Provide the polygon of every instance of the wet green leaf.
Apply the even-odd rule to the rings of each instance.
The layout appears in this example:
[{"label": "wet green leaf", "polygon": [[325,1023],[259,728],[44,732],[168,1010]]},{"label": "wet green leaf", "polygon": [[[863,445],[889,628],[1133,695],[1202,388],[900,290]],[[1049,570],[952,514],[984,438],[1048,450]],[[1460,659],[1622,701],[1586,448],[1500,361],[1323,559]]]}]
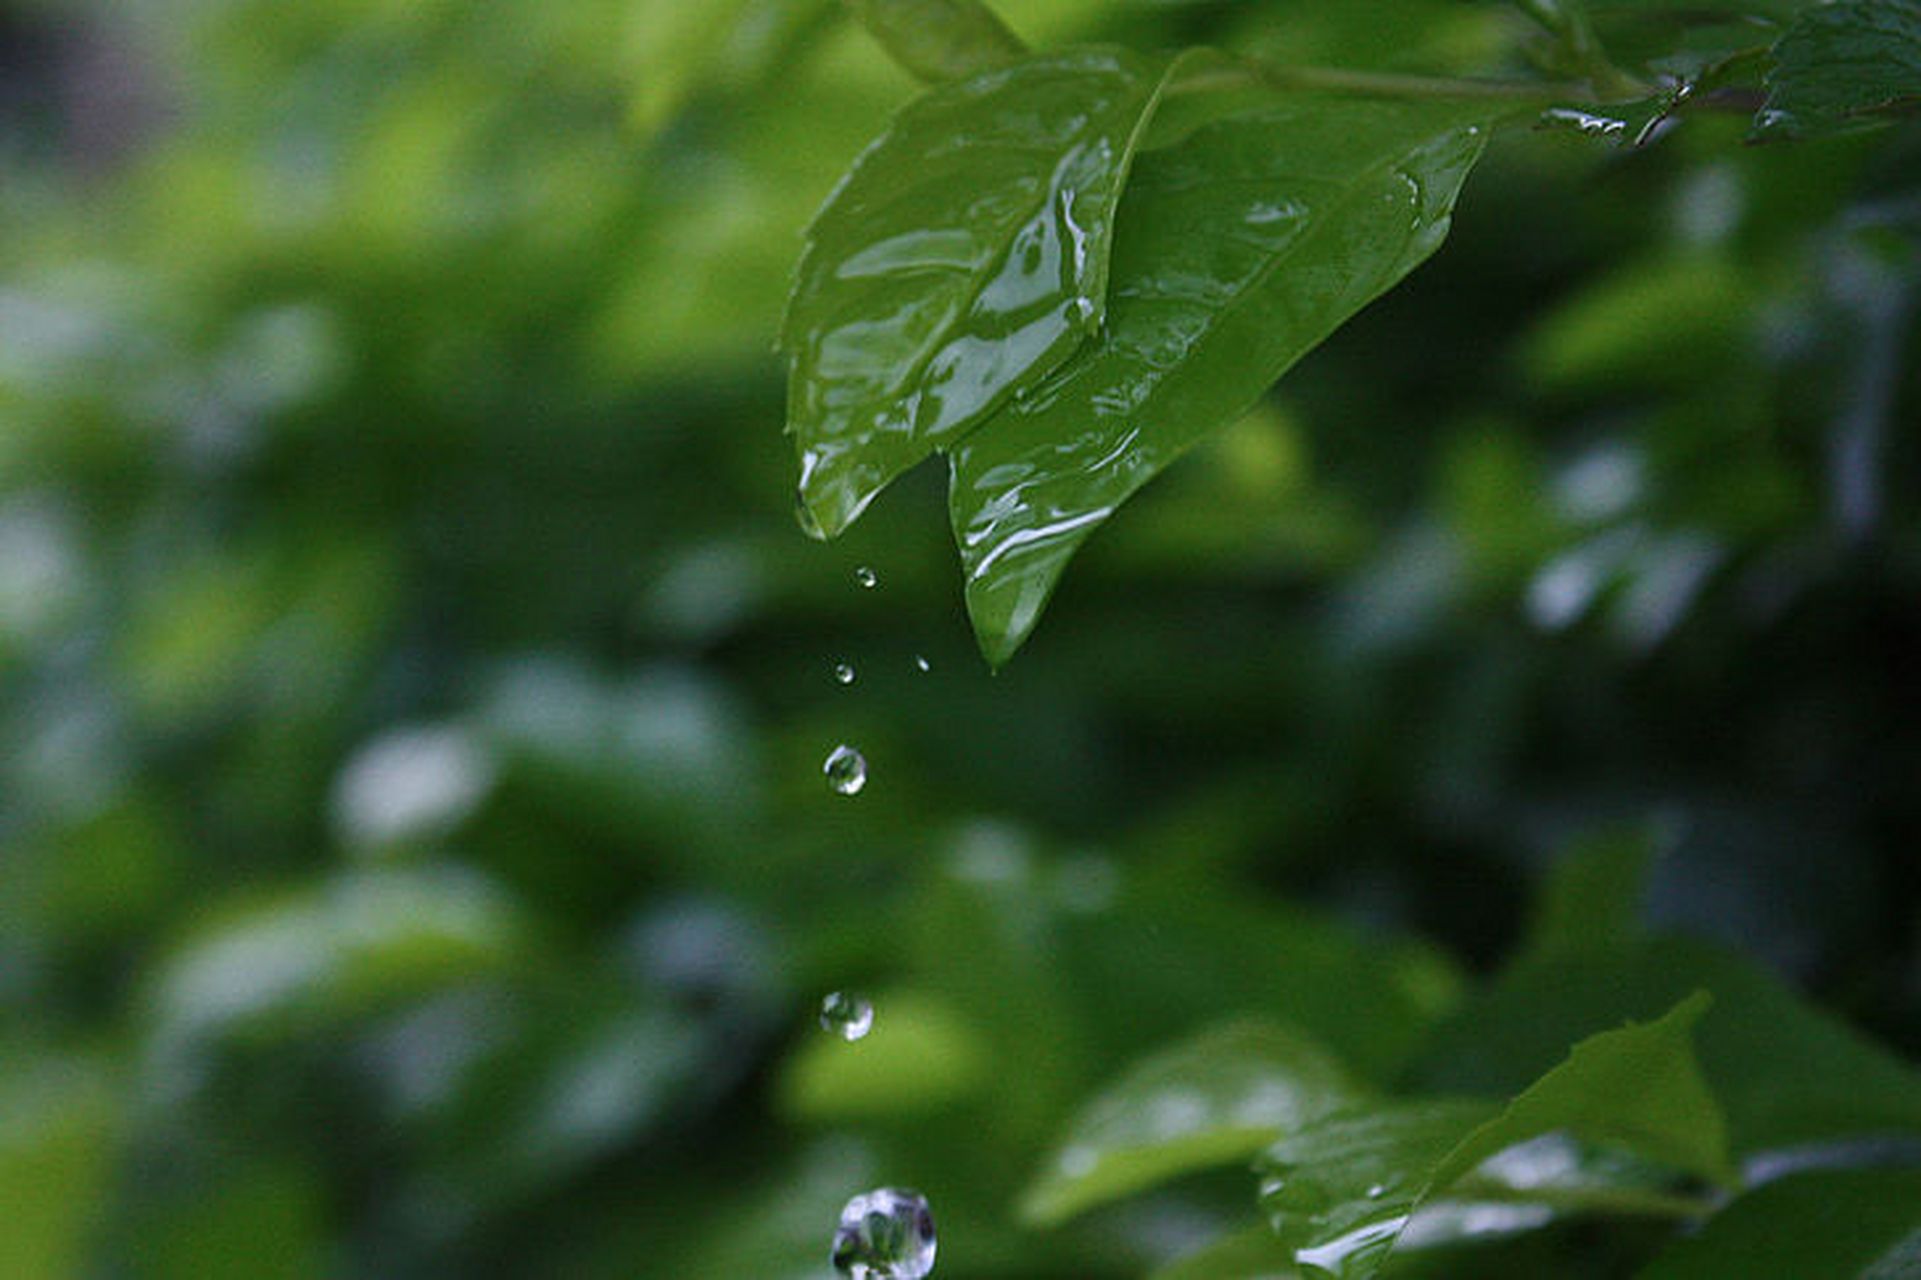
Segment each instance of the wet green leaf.
[{"label": "wet green leaf", "polygon": [[1702,1068],[1727,1114],[1733,1149],[1739,1154],[1799,1143],[1891,1132],[1921,1132],[1921,1076],[1840,1022],[1816,1010],[1744,959],[1705,944],[1681,939],[1655,939],[1601,951],[1543,957],[1524,962],[1469,1004],[1438,1038],[1420,1081],[1426,1087],[1449,1091],[1512,1090],[1552,1063],[1584,1028],[1654,1014],[1695,989],[1713,991],[1717,1005],[1697,1037]]},{"label": "wet green leaf", "polygon": [[850,7],[892,57],[915,76],[930,82],[957,79],[987,71],[1022,58],[1026,47],[980,0],[851,0]]},{"label": "wet green leaf", "polygon": [[1817,136],[1857,128],[1894,114],[1921,110],[1921,0],[1841,0],[1834,4],[1808,6],[1774,48],[1777,66],[1768,79],[1769,99],[1755,118],[1754,137],[1762,138]]},{"label": "wet green leaf", "polygon": [[1298,1032],[1273,1024],[1249,1021],[1220,1027],[1149,1057],[1101,1092],[1081,1111],[1047,1165],[1020,1202],[1024,1220],[1047,1226],[1192,1171],[1248,1158],[1282,1134],[1358,1100],[1365,1091],[1324,1047]]},{"label": "wet green leaf", "polygon": [[[1726,1125],[1694,1059],[1691,1030],[1710,1005],[1706,994],[1695,994],[1655,1022],[1599,1033],[1576,1044],[1566,1059],[1492,1116],[1484,1104],[1469,1102],[1402,1103],[1338,1116],[1278,1142],[1263,1156],[1262,1201],[1279,1236],[1296,1247],[1296,1259],[1309,1274],[1325,1273],[1351,1280],[1372,1275],[1386,1259],[1416,1211],[1457,1191],[1472,1200],[1496,1192],[1503,1202],[1550,1198],[1540,1178],[1495,1171],[1487,1161],[1557,1132],[1629,1151],[1640,1159],[1720,1182],[1733,1180],[1726,1152]],[[1623,1207],[1604,1186],[1591,1189],[1556,1187],[1551,1198],[1556,1208]],[[1539,1207],[1510,1216],[1513,1225],[1534,1225]],[[1464,1216],[1461,1231],[1478,1235],[1488,1228],[1470,1228]],[[1479,1168],[1483,1185],[1464,1183]]]},{"label": "wet green leaf", "polygon": [[1824,1170],[1782,1178],[1741,1197],[1711,1220],[1699,1234],[1677,1243],[1641,1274],[1641,1280],[1749,1280],[1758,1276],[1820,1277],[1824,1280],[1896,1280],[1921,1274],[1921,1170],[1909,1169]]},{"label": "wet green leaf", "polygon": [[1085,341],[1103,312],[1114,212],[1141,130],[1158,97],[1166,64],[1119,50],[1091,48],[1030,59],[932,91],[908,106],[856,163],[811,226],[782,331],[790,362],[788,425],[801,459],[801,500],[825,535],[837,534],[897,475],[974,428],[1006,398],[1041,377]]},{"label": "wet green leaf", "polygon": [[1300,95],[1257,112],[1203,124],[1174,145],[1141,155],[1122,206],[1111,278],[1109,312],[1099,340],[956,448],[949,508],[965,571],[968,606],[982,650],[995,665],[1005,661],[1032,630],[1069,557],[1120,504],[1198,440],[1235,420],[1295,361],[1432,253],[1444,239],[1461,182],[1482,151],[1489,114],[1485,104],[1386,102]]}]

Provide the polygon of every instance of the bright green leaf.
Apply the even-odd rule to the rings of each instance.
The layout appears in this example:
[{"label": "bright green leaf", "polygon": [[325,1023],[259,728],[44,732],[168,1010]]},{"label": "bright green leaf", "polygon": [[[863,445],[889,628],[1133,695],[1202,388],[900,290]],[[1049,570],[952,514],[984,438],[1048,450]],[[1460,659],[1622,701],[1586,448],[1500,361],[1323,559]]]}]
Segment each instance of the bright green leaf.
[{"label": "bright green leaf", "polygon": [[1357,1100],[1363,1090],[1329,1052],[1302,1034],[1273,1024],[1249,1021],[1217,1028],[1148,1058],[1092,1099],[1077,1117],[1060,1147],[1022,1200],[1021,1215],[1032,1224],[1047,1225],[1193,1171],[1250,1157],[1281,1134]]},{"label": "bright green leaf", "polygon": [[934,82],[956,79],[988,71],[1021,58],[1026,51],[1022,43],[988,7],[976,0],[850,0],[850,7],[875,38],[899,64],[921,79]]},{"label": "bright green leaf", "polygon": [[1085,341],[1103,312],[1114,211],[1142,128],[1159,96],[1165,65],[1120,50],[1092,48],[1030,59],[932,91],[909,105],[856,163],[811,226],[782,332],[790,363],[788,425],[801,459],[801,499],[824,535],[836,535],[895,477],[976,426],[1008,397],[1045,375]]},{"label": "bright green leaf", "polygon": [[1677,1243],[1641,1274],[1641,1280],[1751,1280],[1760,1276],[1820,1277],[1824,1280],[1896,1280],[1921,1274],[1921,1170],[1909,1169],[1825,1170],[1782,1178],[1741,1197],[1707,1224],[1701,1233]]},{"label": "bright green leaf", "polygon": [[1740,1155],[1774,1147],[1891,1132],[1921,1132],[1921,1075],[1839,1022],[1811,1007],[1744,959],[1708,945],[1683,939],[1656,939],[1602,951],[1539,957],[1523,963],[1467,1006],[1440,1037],[1419,1080],[1426,1088],[1469,1092],[1514,1090],[1556,1060],[1565,1045],[1585,1028],[1654,1014],[1696,989],[1712,990],[1717,1006],[1697,1037],[1705,1077],[1727,1113],[1733,1149]]},{"label": "bright green leaf", "polygon": [[1259,111],[1204,124],[1170,147],[1142,154],[1122,205],[1111,279],[1109,312],[1099,340],[956,448],[949,510],[966,574],[967,604],[983,651],[995,665],[1005,661],[1032,630],[1069,557],[1120,504],[1199,439],[1237,419],[1289,366],[1431,254],[1445,237],[1459,185],[1482,151],[1490,112],[1484,104],[1382,101],[1300,95]]},{"label": "bright green leaf", "polygon": [[1711,1003],[1706,993],[1696,993],[1656,1022],[1600,1033],[1576,1044],[1565,1061],[1510,1103],[1500,1118],[1476,1130],[1435,1170],[1435,1185],[1446,1185],[1498,1152],[1551,1131],[1570,1130],[1585,1140],[1622,1146],[1647,1159],[1717,1182],[1731,1182],[1735,1177],[1728,1160],[1726,1122],[1695,1059],[1691,1032]]},{"label": "bright green leaf", "polygon": [[[1281,1140],[1264,1155],[1263,1204],[1283,1240],[1292,1243],[1303,1270],[1354,1280],[1371,1275],[1386,1260],[1414,1213],[1459,1188],[1473,1197],[1487,1194],[1487,1188],[1463,1185],[1468,1176],[1502,1153],[1554,1133],[1628,1150],[1641,1159],[1723,1182],[1733,1179],[1726,1152],[1725,1123],[1694,1059],[1691,1032],[1710,1002],[1699,992],[1655,1022],[1600,1033],[1577,1043],[1567,1058],[1491,1117],[1475,1102],[1405,1103],[1379,1110],[1348,1113]],[[1599,1190],[1558,1189],[1552,1201],[1561,1208],[1621,1207],[1621,1199]],[[1494,1181],[1503,1200],[1548,1196],[1530,1179],[1503,1186]]]},{"label": "bright green leaf", "polygon": [[1832,4],[1809,6],[1775,46],[1776,70],[1768,77],[1769,98],[1755,120],[1754,136],[1762,138],[1814,136],[1858,127],[1889,115],[1921,109],[1921,0],[1841,0]]}]

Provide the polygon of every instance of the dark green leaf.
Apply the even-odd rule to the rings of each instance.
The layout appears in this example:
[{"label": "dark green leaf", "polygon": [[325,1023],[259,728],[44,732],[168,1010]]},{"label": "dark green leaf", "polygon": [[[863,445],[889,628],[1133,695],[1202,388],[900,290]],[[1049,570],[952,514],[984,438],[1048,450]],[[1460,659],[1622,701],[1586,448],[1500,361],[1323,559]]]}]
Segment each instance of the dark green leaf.
[{"label": "dark green leaf", "polygon": [[[1352,1280],[1375,1273],[1416,1211],[1444,1196],[1493,1157],[1546,1135],[1561,1133],[1631,1151],[1636,1157],[1715,1180],[1730,1181],[1724,1122],[1694,1060],[1690,1031],[1710,1002],[1698,993],[1656,1022],[1599,1033],[1578,1043],[1566,1059],[1490,1118],[1481,1103],[1411,1103],[1341,1116],[1278,1142],[1264,1155],[1262,1201],[1282,1239],[1295,1245],[1302,1269]],[[1561,1208],[1618,1207],[1621,1200],[1604,1192],[1558,1189],[1553,1202]],[[1531,1179],[1501,1188],[1501,1198],[1524,1200],[1545,1194]]]},{"label": "dark green leaf", "polygon": [[1019,59],[1026,52],[1022,42],[980,0],[850,0],[850,7],[879,43],[907,70],[923,80],[938,82],[978,74]]},{"label": "dark green leaf", "polygon": [[1152,1056],[1094,1097],[1079,1115],[1048,1165],[1022,1199],[1021,1214],[1028,1222],[1048,1226],[1091,1208],[1197,1170],[1250,1157],[1285,1132],[1358,1100],[1363,1090],[1327,1050],[1301,1033],[1268,1023],[1244,1022],[1218,1028]]},{"label": "dark green leaf", "polygon": [[1027,60],[932,91],[905,108],[884,136],[861,156],[811,226],[782,331],[790,362],[788,424],[801,460],[801,500],[825,536],[839,533],[891,479],[973,428],[1010,395],[1044,375],[1086,340],[1103,313],[1114,211],[1142,128],[1159,95],[1165,65],[1119,50],[1087,49]]},{"label": "dark green leaf", "polygon": [[1109,313],[1099,341],[956,448],[949,510],[966,573],[967,603],[982,650],[995,665],[1005,661],[1030,632],[1069,557],[1120,504],[1195,442],[1238,417],[1294,362],[1435,250],[1446,235],[1455,196],[1485,143],[1488,108],[1440,102],[1400,103],[1301,95],[1259,112],[1205,124],[1170,147],[1143,154],[1128,189],[1116,238]]},{"label": "dark green leaf", "polygon": [[1678,1243],[1641,1274],[1643,1280],[1752,1280],[1756,1277],[1819,1277],[1823,1280],[1894,1280],[1921,1275],[1921,1171],[1910,1169],[1826,1170],[1786,1177],[1743,1196],[1711,1220],[1700,1234]]},{"label": "dark green leaf", "polygon": [[1762,138],[1813,136],[1854,128],[1888,115],[1921,109],[1921,0],[1841,0],[1834,4],[1812,6],[1803,12],[1775,46],[1776,68],[1768,78],[1769,98],[1755,120],[1754,136]]},{"label": "dark green leaf", "polygon": [[1597,832],[1582,838],[1565,851],[1545,879],[1530,927],[1526,954],[1542,955],[1599,950],[1628,943],[1639,937],[1641,912],[1648,872],[1656,851],[1656,835],[1646,828],[1622,828]]},{"label": "dark green leaf", "polygon": [[1678,939],[1656,939],[1602,952],[1565,955],[1525,962],[1464,1009],[1441,1038],[1420,1081],[1428,1087],[1452,1091],[1512,1090],[1548,1065],[1583,1028],[1653,1014],[1694,989],[1711,990],[1717,1005],[1699,1035],[1700,1060],[1709,1083],[1727,1112],[1733,1148],[1738,1154],[1793,1144],[1892,1131],[1921,1131],[1921,1079],[1899,1060],[1808,1005],[1743,959],[1704,944]]}]

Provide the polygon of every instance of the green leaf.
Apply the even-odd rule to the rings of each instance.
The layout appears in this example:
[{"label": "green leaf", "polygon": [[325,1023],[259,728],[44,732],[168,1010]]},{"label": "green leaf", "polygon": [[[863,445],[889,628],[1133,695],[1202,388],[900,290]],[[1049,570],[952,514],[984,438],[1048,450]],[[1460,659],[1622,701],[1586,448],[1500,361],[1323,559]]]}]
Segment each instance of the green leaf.
[{"label": "green leaf", "polygon": [[1499,1117],[1496,1105],[1478,1100],[1446,1099],[1394,1103],[1334,1117],[1281,1140],[1261,1156],[1261,1202],[1275,1233],[1307,1274],[1367,1275],[1385,1258],[1415,1210],[1434,1188],[1432,1171],[1476,1128]]},{"label": "green leaf", "polygon": [[[1470,1174],[1501,1153],[1556,1132],[1624,1149],[1636,1157],[1717,1181],[1732,1181],[1724,1121],[1694,1059],[1691,1032],[1710,1002],[1699,992],[1654,1022],[1600,1033],[1577,1043],[1567,1058],[1490,1118],[1482,1104],[1467,1102],[1409,1103],[1341,1116],[1276,1143],[1263,1157],[1262,1200],[1278,1234],[1296,1247],[1296,1259],[1309,1274],[1326,1273],[1350,1280],[1375,1273],[1415,1213],[1457,1187],[1471,1197],[1498,1190],[1501,1199],[1549,1198],[1530,1178],[1508,1186],[1463,1184]],[[1598,1191],[1561,1191],[1552,1198],[1561,1207],[1621,1207],[1621,1199]]]},{"label": "green leaf", "polygon": [[1360,1099],[1363,1089],[1325,1048],[1300,1033],[1274,1024],[1246,1021],[1217,1028],[1149,1057],[1098,1094],[1081,1112],[1048,1165],[1021,1200],[1020,1215],[1034,1225],[1053,1225],[1086,1210],[1194,1171],[1249,1158],[1281,1134]]},{"label": "green leaf", "polygon": [[1700,1029],[1699,1050],[1703,1071],[1728,1116],[1732,1148],[1739,1154],[1802,1143],[1891,1132],[1921,1132],[1921,1076],[1890,1054],[1809,1005],[1744,959],[1709,945],[1682,939],[1654,939],[1604,951],[1540,957],[1524,962],[1472,1001],[1439,1037],[1418,1080],[1426,1088],[1452,1092],[1512,1091],[1555,1060],[1563,1047],[1586,1027],[1650,1015],[1696,989],[1715,992],[1716,1012]]},{"label": "green leaf", "polygon": [[1575,842],[1549,871],[1538,897],[1524,954],[1545,955],[1602,950],[1632,942],[1640,936],[1640,920],[1648,872],[1656,852],[1656,833],[1645,827],[1626,827],[1595,832]]},{"label": "green leaf", "polygon": [[1921,109],[1921,0],[1840,0],[1836,3],[1807,7],[1773,49],[1777,65],[1768,79],[1769,98],[1755,119],[1754,138],[1807,137],[1850,130],[1891,115]]},{"label": "green leaf", "polygon": [[982,650],[993,664],[1004,662],[1032,630],[1066,563],[1087,536],[1135,491],[1200,439],[1235,420],[1294,362],[1431,254],[1444,239],[1459,186],[1483,149],[1489,112],[1485,104],[1402,102],[1296,95],[1264,110],[1204,124],[1167,148],[1142,154],[1128,188],[1116,235],[1107,320],[1098,341],[955,449],[949,512],[965,569],[968,606]]},{"label": "green leaf", "polygon": [[1433,1176],[1437,1186],[1449,1183],[1499,1151],[1546,1133],[1567,1129],[1586,1140],[1623,1146],[1650,1160],[1720,1183],[1732,1183],[1725,1119],[1695,1059],[1692,1030],[1712,1003],[1707,993],[1695,993],[1654,1023],[1600,1033],[1576,1044],[1565,1061],[1514,1100],[1498,1119],[1480,1128],[1448,1156]]},{"label": "green leaf", "polygon": [[800,457],[802,503],[825,537],[840,533],[891,479],[976,426],[1005,399],[1047,373],[1085,341],[1103,313],[1114,211],[1144,123],[1155,107],[1166,65],[1118,49],[1083,49],[1024,61],[932,91],[910,104],[845,177],[811,226],[782,331],[790,361],[788,425]]},{"label": "green leaf", "polygon": [[920,79],[934,82],[957,79],[987,71],[1021,58],[1026,51],[1022,43],[988,7],[976,0],[849,0],[849,6],[867,29],[898,63]]},{"label": "green leaf", "polygon": [[1921,1169],[1862,1169],[1820,1171],[1782,1178],[1743,1196],[1713,1218],[1699,1234],[1674,1245],[1641,1274],[1641,1280],[1750,1280],[1758,1276],[1820,1277],[1824,1280],[1890,1280],[1921,1275]]}]

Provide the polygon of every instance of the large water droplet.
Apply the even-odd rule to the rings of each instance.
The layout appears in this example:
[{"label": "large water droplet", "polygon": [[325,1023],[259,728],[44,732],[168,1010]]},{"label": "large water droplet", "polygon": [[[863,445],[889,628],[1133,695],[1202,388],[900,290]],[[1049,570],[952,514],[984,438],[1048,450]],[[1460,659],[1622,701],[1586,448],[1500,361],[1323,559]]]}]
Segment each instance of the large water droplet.
[{"label": "large water droplet", "polygon": [[844,1207],[834,1239],[831,1260],[838,1271],[852,1280],[921,1280],[932,1272],[936,1251],[936,1230],[928,1203],[917,1191],[895,1188],[882,1188],[851,1198]]},{"label": "large water droplet", "polygon": [[872,568],[867,566],[859,566],[854,573],[855,580],[863,588],[872,588],[876,586],[878,581],[878,576]]},{"label": "large water droplet", "polygon": [[867,783],[867,762],[860,752],[850,746],[843,744],[836,747],[826,759],[823,765],[823,772],[832,788],[841,795],[852,796],[861,791]]},{"label": "large water droplet", "polygon": [[843,662],[836,665],[834,669],[834,680],[841,685],[850,685],[856,680],[856,673],[854,667],[850,664]]},{"label": "large water droplet", "polygon": [[825,997],[822,1002],[819,1015],[819,1022],[822,1028],[850,1042],[864,1038],[872,1028],[875,1013],[870,1002],[846,992],[836,991]]}]

